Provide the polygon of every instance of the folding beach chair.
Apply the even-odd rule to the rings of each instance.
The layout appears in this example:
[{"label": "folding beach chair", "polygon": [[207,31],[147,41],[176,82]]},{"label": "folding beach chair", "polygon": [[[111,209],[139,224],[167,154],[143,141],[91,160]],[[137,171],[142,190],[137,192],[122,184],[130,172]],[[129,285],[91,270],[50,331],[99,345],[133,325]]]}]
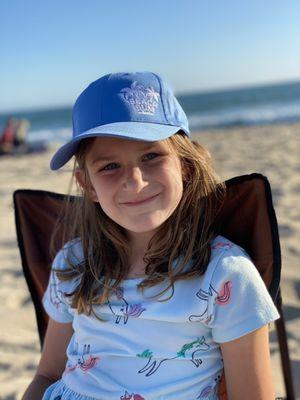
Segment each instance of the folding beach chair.
[{"label": "folding beach chair", "polygon": [[[215,223],[218,233],[228,238],[245,249],[250,256],[261,275],[280,314],[281,318],[275,322],[280,353],[287,400],[295,400],[285,326],[280,291],[281,256],[277,222],[272,200],[270,185],[267,178],[260,174],[255,173],[248,175],[239,176],[226,181],[227,193]],[[50,237],[66,196],[62,194],[39,190],[21,190],[14,191],[14,205],[17,236],[24,275],[34,304],[40,341],[42,347],[48,321],[48,317],[42,306],[42,298],[47,285],[52,261],[49,252]],[[224,375],[220,385],[219,398],[226,400],[226,385]]]}]

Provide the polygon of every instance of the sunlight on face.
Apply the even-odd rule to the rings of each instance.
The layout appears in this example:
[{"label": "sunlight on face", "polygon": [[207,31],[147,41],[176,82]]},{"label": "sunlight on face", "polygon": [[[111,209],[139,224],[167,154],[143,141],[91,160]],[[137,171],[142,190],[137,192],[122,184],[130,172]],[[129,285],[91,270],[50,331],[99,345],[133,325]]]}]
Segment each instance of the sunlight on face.
[{"label": "sunlight on face", "polygon": [[180,160],[169,143],[165,141],[150,142],[130,140],[117,138],[109,138],[97,137],[94,141],[86,156],[86,163],[93,189],[94,196],[93,200],[99,202],[104,212],[119,225],[132,232],[148,232],[153,231],[166,221],[176,208],[182,196],[183,186]]}]

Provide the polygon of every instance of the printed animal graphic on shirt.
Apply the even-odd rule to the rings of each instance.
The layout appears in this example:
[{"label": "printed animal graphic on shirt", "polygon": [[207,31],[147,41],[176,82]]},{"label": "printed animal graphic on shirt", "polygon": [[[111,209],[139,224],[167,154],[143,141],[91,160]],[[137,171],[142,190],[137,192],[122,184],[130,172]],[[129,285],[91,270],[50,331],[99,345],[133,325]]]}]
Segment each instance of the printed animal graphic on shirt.
[{"label": "printed animal graphic on shirt", "polygon": [[60,304],[63,304],[62,298],[64,294],[63,293],[62,291],[58,289],[58,285],[55,282],[55,273],[52,269],[51,271],[51,282],[49,286],[50,294],[50,300],[53,305],[58,309]]},{"label": "printed animal graphic on shirt", "polygon": [[215,290],[211,283],[207,292],[201,289],[195,295],[200,299],[207,303],[204,310],[200,315],[190,315],[188,319],[192,322],[201,322],[208,323],[211,319],[212,316],[207,316],[208,302],[210,297],[215,296],[215,303],[221,306],[227,305],[229,302],[231,297],[232,283],[231,281],[227,281],[223,283],[219,292]]},{"label": "printed animal graphic on shirt", "polygon": [[203,351],[209,350],[210,346],[206,343],[204,335],[200,338],[198,338],[194,341],[190,343],[184,344],[175,357],[162,359],[160,361],[152,360],[153,356],[153,352],[147,349],[140,354],[137,354],[138,357],[144,358],[148,358],[146,365],[141,369],[137,372],[142,373],[147,372],[145,376],[149,376],[155,373],[162,364],[170,360],[178,359],[182,357],[192,359],[190,360],[197,368],[202,364],[202,360],[200,357]]},{"label": "printed animal graphic on shirt", "polygon": [[118,324],[122,319],[124,324],[126,324],[128,320],[129,317],[138,317],[147,309],[143,307],[141,303],[135,304],[128,304],[124,296],[124,291],[123,287],[118,287],[116,291],[116,296],[119,301],[121,301],[121,304],[115,304],[111,302],[108,300],[106,303],[109,307],[111,311],[115,316],[116,314],[116,319],[115,323],[117,323]]},{"label": "printed animal graphic on shirt", "polygon": [[212,249],[219,249],[217,248],[229,249],[233,247],[234,245],[233,243],[225,242],[219,242],[215,243],[212,247]]},{"label": "printed animal graphic on shirt", "polygon": [[[66,298],[65,294],[67,294],[59,289],[58,290],[59,285],[56,282],[56,272],[52,270],[51,271],[51,276],[49,288],[50,292],[50,302],[57,308],[55,309],[59,309],[60,304],[71,303],[71,299]],[[80,282],[80,276],[78,276],[73,279],[74,289]]]},{"label": "printed animal graphic on shirt", "polygon": [[207,386],[203,389],[202,389],[200,393],[197,397],[196,400],[200,400],[205,399],[209,400],[212,399],[212,400],[216,398],[218,391],[218,383],[219,383],[221,379],[221,375],[218,375],[214,380],[213,382],[212,382]]},{"label": "printed animal graphic on shirt", "polygon": [[[192,322],[201,322],[208,323],[211,321],[212,315],[207,315],[208,306],[208,302],[211,297],[215,296],[215,303],[221,306],[229,303],[231,297],[232,283],[231,281],[227,281],[223,283],[219,292],[210,284],[208,291],[201,289],[196,293],[197,297],[205,302],[205,306],[204,310],[201,314],[197,315],[190,315],[189,320]],[[213,250],[218,249],[223,249],[227,250],[232,248],[235,244],[230,242],[218,241],[212,247]]]},{"label": "printed animal graphic on shirt", "polygon": [[[83,348],[83,352],[81,357],[79,358],[78,359],[76,364],[72,364],[69,360],[65,369],[64,374],[66,374],[72,372],[78,368],[82,371],[85,372],[93,368],[98,362],[100,358],[98,357],[93,357],[91,353],[91,348],[90,344],[86,345],[86,343]],[[78,355],[78,343],[76,341],[74,348],[74,352],[73,350],[72,355]]]},{"label": "printed animal graphic on shirt", "polygon": [[124,395],[120,397],[120,400],[147,400],[139,394],[135,394],[133,393],[129,394],[126,390]]},{"label": "printed animal graphic on shirt", "polygon": [[209,350],[210,346],[206,343],[205,338],[203,335],[200,340],[198,337],[198,339],[190,343],[183,345],[180,351],[177,353],[179,357],[185,357],[191,358],[191,363],[192,361],[195,365],[197,367],[202,364],[202,360],[201,360],[200,356],[203,351],[205,351]]}]

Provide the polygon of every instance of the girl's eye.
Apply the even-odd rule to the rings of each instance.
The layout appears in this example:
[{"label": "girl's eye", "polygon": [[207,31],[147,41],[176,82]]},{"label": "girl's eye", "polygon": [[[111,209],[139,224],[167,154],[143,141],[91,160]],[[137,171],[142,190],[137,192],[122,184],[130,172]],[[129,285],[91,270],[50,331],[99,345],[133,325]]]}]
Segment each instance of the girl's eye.
[{"label": "girl's eye", "polygon": [[159,155],[156,153],[150,153],[146,154],[146,156],[148,159],[152,159],[157,157]]},{"label": "girl's eye", "polygon": [[[104,167],[99,170],[101,171],[111,171],[117,168],[119,168],[119,164],[117,163],[112,163],[108,164]],[[155,158],[156,158],[160,155],[156,153],[149,153],[145,155],[144,158],[145,161],[152,160]]]},{"label": "girl's eye", "polygon": [[101,170],[107,171],[105,170],[110,170],[115,169],[110,167],[115,166],[118,164],[114,163],[111,163],[107,165]]}]

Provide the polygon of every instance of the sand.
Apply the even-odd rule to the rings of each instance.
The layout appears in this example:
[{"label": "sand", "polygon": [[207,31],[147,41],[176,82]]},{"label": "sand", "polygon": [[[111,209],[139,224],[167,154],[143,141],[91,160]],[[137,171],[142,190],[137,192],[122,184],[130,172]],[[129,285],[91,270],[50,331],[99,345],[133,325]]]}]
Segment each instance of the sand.
[{"label": "sand", "polygon": [[[281,283],[285,317],[296,392],[300,399],[300,270],[299,265],[300,249],[299,245],[300,233],[300,124],[293,124],[238,128],[227,130],[214,130],[206,131],[193,135],[212,152],[217,172],[224,180],[235,176],[257,172],[261,173],[268,177],[272,189],[274,205],[279,225],[283,262]],[[19,252],[16,241],[12,199],[13,191],[20,188],[41,189],[64,193],[68,191],[71,163],[58,172],[50,172],[49,161],[55,145],[46,153],[13,157],[6,156],[0,158],[0,192],[1,196],[0,233],[0,319],[1,323],[0,338],[0,400],[21,399],[22,394],[34,375],[40,355],[40,350],[33,305],[23,276]],[[274,327],[271,327],[271,351],[274,380],[277,396],[284,396],[284,390]]]}]

